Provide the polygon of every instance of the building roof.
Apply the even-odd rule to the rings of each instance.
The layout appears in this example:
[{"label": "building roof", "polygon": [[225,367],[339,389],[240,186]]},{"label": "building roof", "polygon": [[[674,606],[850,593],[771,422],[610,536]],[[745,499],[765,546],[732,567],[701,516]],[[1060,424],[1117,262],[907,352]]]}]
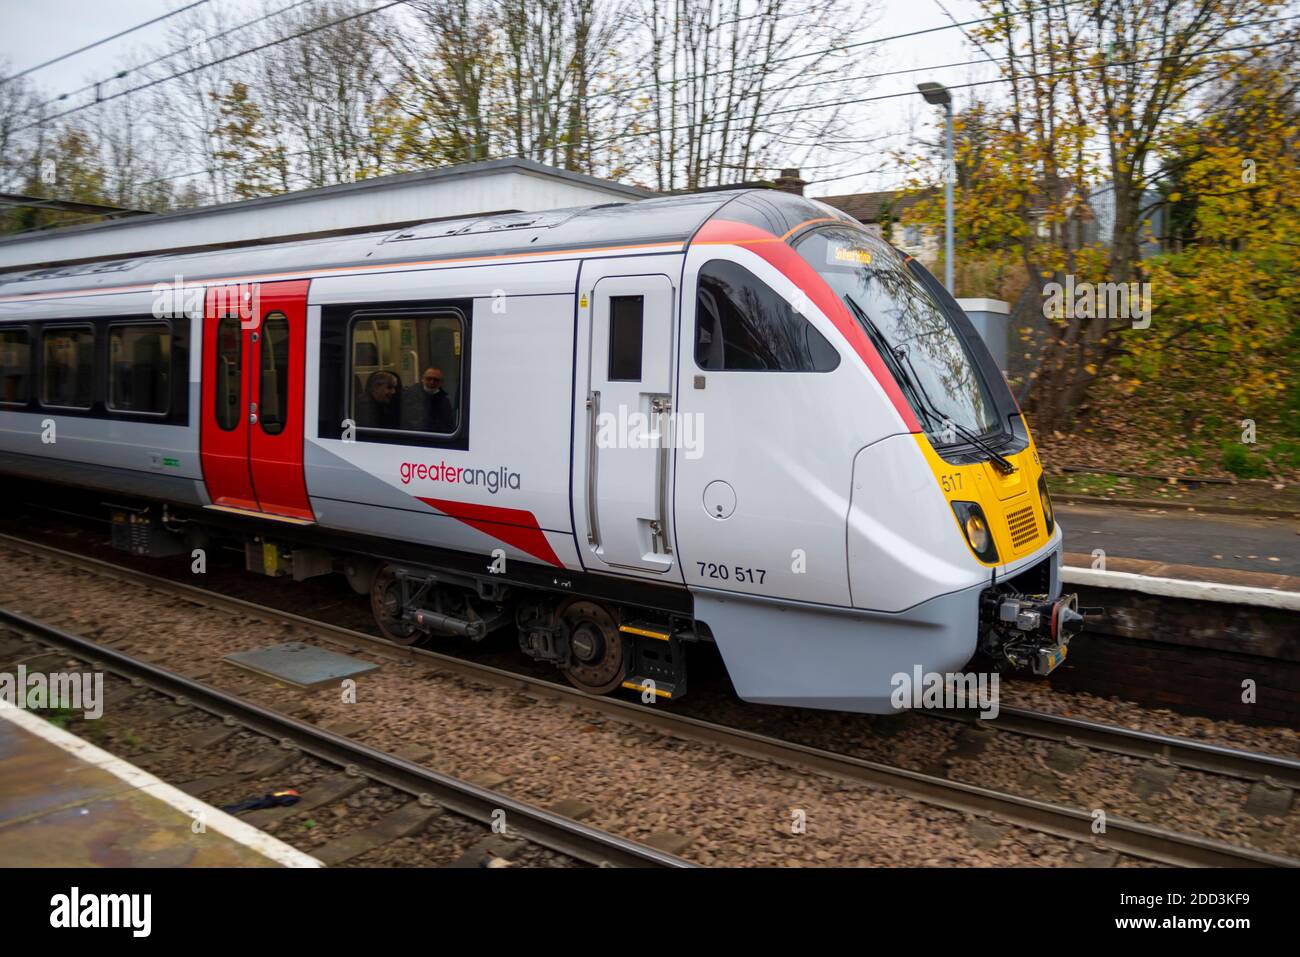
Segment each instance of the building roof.
[{"label": "building roof", "polygon": [[249,200],[0,237],[0,271],[95,261],[111,257],[134,256],[288,241],[398,228],[424,222],[496,212],[548,209],[613,201],[632,201],[654,195],[648,190],[552,167],[529,160],[512,158],[397,174]]},{"label": "building roof", "polygon": [[902,190],[890,190],[822,197],[817,198],[822,202],[841,210],[863,223],[879,223],[884,217],[896,221],[902,212],[928,196],[931,191],[908,194]]}]

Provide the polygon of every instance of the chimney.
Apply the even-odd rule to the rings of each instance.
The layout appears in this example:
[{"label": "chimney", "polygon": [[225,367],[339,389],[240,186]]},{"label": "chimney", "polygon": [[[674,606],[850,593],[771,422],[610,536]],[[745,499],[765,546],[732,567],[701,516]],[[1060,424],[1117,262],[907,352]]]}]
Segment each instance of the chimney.
[{"label": "chimney", "polygon": [[781,174],[775,181],[775,187],[780,190],[790,192],[802,196],[807,182],[800,178],[798,168],[785,168],[781,170]]}]

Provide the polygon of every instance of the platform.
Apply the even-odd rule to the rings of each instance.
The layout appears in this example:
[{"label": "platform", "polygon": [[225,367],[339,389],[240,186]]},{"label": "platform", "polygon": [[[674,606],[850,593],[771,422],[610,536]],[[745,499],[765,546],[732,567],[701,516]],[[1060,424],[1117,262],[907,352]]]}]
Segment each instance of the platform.
[{"label": "platform", "polygon": [[1064,533],[1066,551],[1088,556],[1082,567],[1091,566],[1094,549],[1106,552],[1108,568],[1151,574],[1133,567],[1120,569],[1115,560],[1165,565],[1174,570],[1164,575],[1296,591],[1300,580],[1300,523],[1293,519],[1211,514],[1171,506],[1165,511],[1116,505],[1059,505],[1055,510]]},{"label": "platform", "polygon": [[0,700],[0,867],[321,867],[321,862],[152,776],[146,772],[24,710]]}]

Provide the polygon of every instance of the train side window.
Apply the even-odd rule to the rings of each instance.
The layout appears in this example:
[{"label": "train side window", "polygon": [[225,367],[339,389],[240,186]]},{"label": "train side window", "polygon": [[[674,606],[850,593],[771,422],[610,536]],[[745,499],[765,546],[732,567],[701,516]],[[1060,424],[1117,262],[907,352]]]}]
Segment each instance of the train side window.
[{"label": "train side window", "polygon": [[715,260],[705,264],[700,271],[697,296],[695,354],[697,365],[704,370],[829,372],[838,367],[839,355],[833,345],[804,317],[798,314],[787,301],[745,268],[729,261]]},{"label": "train side window", "polygon": [[94,332],[91,326],[47,327],[42,331],[42,376],[41,401],[44,406],[74,409],[90,409],[93,404],[94,390]]},{"label": "train side window", "polygon": [[125,325],[114,325],[109,327],[109,379],[108,406],[112,411],[163,415],[169,411],[171,388],[171,332],[167,323],[140,323]]},{"label": "train side window", "polygon": [[445,437],[458,433],[464,424],[464,351],[465,323],[459,310],[440,310],[431,313],[391,314],[363,314],[354,318],[350,331],[350,416],[359,429],[414,433]]},{"label": "train side window", "polygon": [[27,329],[0,329],[0,404],[26,405],[29,401],[30,355],[29,335]]},{"label": "train side window", "polygon": [[218,426],[224,430],[231,431],[238,427],[241,414],[241,377],[243,337],[239,320],[236,316],[219,319],[216,336],[217,344],[214,357],[215,405],[215,415]]},{"label": "train side window", "polygon": [[642,377],[642,365],[644,296],[612,296],[610,300],[610,317],[608,379],[612,381],[640,381]]},{"label": "train side window", "polygon": [[261,345],[260,396],[259,420],[262,428],[268,435],[277,435],[283,431],[288,416],[289,388],[289,326],[287,317],[280,311],[268,316],[262,323]]}]

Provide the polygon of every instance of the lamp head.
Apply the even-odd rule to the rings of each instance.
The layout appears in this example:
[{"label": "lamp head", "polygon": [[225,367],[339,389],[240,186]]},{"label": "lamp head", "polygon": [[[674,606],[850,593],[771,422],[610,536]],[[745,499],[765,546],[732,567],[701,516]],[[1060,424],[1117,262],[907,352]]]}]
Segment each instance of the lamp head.
[{"label": "lamp head", "polygon": [[941,84],[934,82],[923,82],[916,87],[928,104],[947,106],[951,105],[951,95],[949,90]]}]

